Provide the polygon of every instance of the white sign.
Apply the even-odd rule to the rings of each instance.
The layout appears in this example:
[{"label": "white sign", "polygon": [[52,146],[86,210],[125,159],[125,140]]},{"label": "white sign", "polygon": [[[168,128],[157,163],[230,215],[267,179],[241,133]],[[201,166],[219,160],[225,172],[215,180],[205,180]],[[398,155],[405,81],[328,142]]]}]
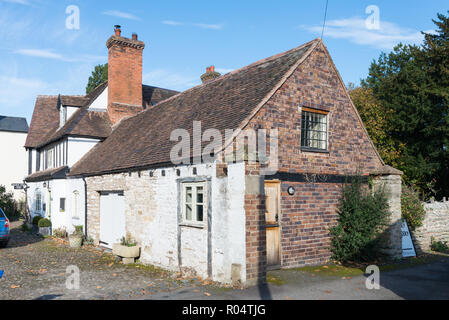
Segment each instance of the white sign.
[{"label": "white sign", "polygon": [[401,228],[402,238],[402,256],[405,257],[414,257],[417,255],[416,254],[407,223],[405,220],[402,220]]}]

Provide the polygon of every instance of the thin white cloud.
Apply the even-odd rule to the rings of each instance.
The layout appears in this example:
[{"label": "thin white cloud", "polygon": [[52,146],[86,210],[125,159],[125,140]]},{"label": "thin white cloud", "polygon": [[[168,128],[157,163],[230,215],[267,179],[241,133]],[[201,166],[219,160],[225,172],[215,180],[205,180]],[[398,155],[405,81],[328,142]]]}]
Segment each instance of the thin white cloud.
[{"label": "thin white cloud", "polygon": [[23,5],[28,5],[28,6],[32,4],[29,1],[25,0],[1,0],[2,2],[6,2],[11,3]]},{"label": "thin white cloud", "polygon": [[164,24],[174,26],[179,26],[184,25],[184,23],[176,21],[170,20],[165,20],[161,22]]},{"label": "thin white cloud", "polygon": [[208,29],[219,30],[223,28],[224,27],[220,24],[207,24],[201,23],[197,23],[193,25],[204,29]]},{"label": "thin white cloud", "polygon": [[87,62],[106,61],[107,57],[106,56],[86,54],[80,54],[75,58],[71,57],[67,57],[61,54],[53,52],[52,50],[38,49],[20,49],[13,52],[22,55],[40,58],[58,60],[68,62]]},{"label": "thin white cloud", "polygon": [[60,54],[52,52],[51,50],[33,49],[20,49],[15,51],[15,53],[28,56],[43,58],[59,60],[66,60],[66,58]]},{"label": "thin white cloud", "polygon": [[[418,43],[423,40],[423,35],[418,31],[412,29],[400,27],[397,24],[386,21],[380,21],[380,29],[368,29],[366,25],[366,20],[359,17],[353,17],[351,18],[331,20],[327,22],[324,32],[324,38],[345,39],[360,45],[368,45],[376,48],[385,49],[391,49],[400,42],[409,44]],[[301,25],[300,28],[316,34],[321,34],[322,26],[317,25],[313,26]]]},{"label": "thin white cloud", "polygon": [[187,23],[178,21],[170,20],[164,20],[163,19],[162,24],[173,26],[191,26],[198,27],[204,29],[216,30],[220,30],[223,28],[223,24],[215,24],[195,23]]},{"label": "thin white cloud", "polygon": [[133,20],[140,20],[140,18],[130,13],[125,12],[116,10],[107,10],[109,11],[104,11],[102,14],[116,17]]},{"label": "thin white cloud", "polygon": [[181,91],[183,91],[197,85],[201,83],[200,76],[191,76],[183,74],[177,73],[162,69],[157,69],[159,70],[154,70],[143,75],[143,81],[145,84]]}]

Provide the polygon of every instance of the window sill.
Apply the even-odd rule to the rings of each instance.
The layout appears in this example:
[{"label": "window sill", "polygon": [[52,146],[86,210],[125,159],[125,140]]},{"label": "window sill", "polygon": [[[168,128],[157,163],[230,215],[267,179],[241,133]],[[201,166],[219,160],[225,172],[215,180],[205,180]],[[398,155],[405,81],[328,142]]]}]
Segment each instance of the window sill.
[{"label": "window sill", "polygon": [[179,226],[184,227],[188,227],[200,229],[204,229],[206,227],[204,223],[185,222],[183,222],[179,224]]},{"label": "window sill", "polygon": [[312,148],[306,147],[301,147],[301,151],[305,152],[320,153],[328,154],[330,153],[329,150],[319,149]]}]

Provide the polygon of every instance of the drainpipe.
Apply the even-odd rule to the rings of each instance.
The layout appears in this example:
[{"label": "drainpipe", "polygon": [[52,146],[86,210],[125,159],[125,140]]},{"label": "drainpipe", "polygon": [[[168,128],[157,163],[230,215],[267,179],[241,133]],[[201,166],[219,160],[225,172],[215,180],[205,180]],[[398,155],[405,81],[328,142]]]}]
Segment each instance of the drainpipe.
[{"label": "drainpipe", "polygon": [[84,203],[85,219],[84,226],[85,236],[87,240],[87,183],[84,175],[82,178],[82,179],[84,183]]}]

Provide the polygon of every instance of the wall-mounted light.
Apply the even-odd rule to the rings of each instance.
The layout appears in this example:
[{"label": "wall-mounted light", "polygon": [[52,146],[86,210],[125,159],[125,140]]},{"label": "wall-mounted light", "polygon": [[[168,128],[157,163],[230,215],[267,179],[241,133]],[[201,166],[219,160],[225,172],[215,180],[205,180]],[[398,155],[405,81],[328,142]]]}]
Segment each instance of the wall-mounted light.
[{"label": "wall-mounted light", "polygon": [[289,186],[287,190],[288,194],[290,195],[294,195],[295,191],[295,188],[293,186]]},{"label": "wall-mounted light", "polygon": [[46,188],[47,187],[47,183],[45,181],[43,184],[43,188]]}]

